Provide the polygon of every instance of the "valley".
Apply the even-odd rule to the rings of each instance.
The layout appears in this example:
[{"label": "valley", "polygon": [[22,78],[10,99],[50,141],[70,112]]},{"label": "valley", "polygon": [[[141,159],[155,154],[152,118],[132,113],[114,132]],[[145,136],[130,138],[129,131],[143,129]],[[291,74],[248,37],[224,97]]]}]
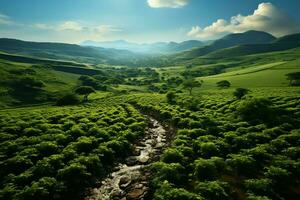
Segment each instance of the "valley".
[{"label": "valley", "polygon": [[[80,199],[91,200],[110,199],[199,200],[206,199],[239,200],[298,199],[300,195],[300,153],[300,90],[299,86],[300,60],[300,40],[299,33],[278,38],[262,31],[248,31],[244,33],[228,35],[218,40],[198,46],[191,41],[156,48],[159,53],[148,54],[121,49],[54,43],[27,42],[11,39],[0,39],[0,178],[0,199],[25,200]],[[171,46],[180,50],[170,50]]]}]

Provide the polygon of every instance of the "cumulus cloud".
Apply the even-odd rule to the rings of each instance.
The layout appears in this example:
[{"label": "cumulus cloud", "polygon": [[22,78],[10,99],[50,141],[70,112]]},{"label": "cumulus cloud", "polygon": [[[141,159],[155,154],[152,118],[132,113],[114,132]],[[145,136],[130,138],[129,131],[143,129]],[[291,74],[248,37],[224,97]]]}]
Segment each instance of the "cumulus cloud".
[{"label": "cumulus cloud", "polygon": [[0,13],[0,25],[8,25],[13,23],[8,16]]},{"label": "cumulus cloud", "polygon": [[32,25],[33,29],[34,28],[45,30],[47,30],[56,29],[52,26],[47,24],[39,23],[37,24]]},{"label": "cumulus cloud", "polygon": [[174,8],[179,8],[184,6],[187,5],[189,0],[148,0],[148,5],[153,8],[161,8],[165,7]]},{"label": "cumulus cloud", "polygon": [[294,33],[300,32],[300,23],[291,18],[289,15],[272,4],[270,3],[261,3],[255,11],[251,15],[245,16],[241,15],[241,14],[234,16],[229,20],[220,19],[208,26],[203,28],[195,26],[188,32],[188,36],[194,37],[202,39],[215,39],[226,34],[231,33],[237,33],[244,32],[250,30],[266,31],[278,37],[289,34]]},{"label": "cumulus cloud", "polygon": [[72,31],[81,31],[85,28],[79,23],[74,21],[66,21],[59,25],[58,30],[65,31],[65,30]]},{"label": "cumulus cloud", "polygon": [[80,33],[93,34],[105,34],[115,32],[119,32],[123,30],[119,28],[112,25],[88,25],[83,22],[71,21],[66,21],[55,25],[45,24],[42,23],[34,24],[33,27],[38,29],[45,30],[50,30],[60,32],[64,32],[64,31]]},{"label": "cumulus cloud", "polygon": [[112,32],[119,32],[123,30],[121,29],[111,25],[101,25],[94,28],[94,29],[97,33],[104,34]]}]

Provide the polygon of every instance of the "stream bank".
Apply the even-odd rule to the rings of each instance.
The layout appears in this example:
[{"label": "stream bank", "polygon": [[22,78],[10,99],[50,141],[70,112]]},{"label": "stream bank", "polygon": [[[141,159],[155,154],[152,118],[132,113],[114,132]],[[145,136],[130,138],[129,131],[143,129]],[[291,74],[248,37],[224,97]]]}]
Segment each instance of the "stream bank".
[{"label": "stream bank", "polygon": [[91,190],[90,196],[86,197],[85,200],[112,200],[116,199],[120,200],[135,200],[139,199],[141,200],[146,199],[149,192],[149,180],[151,173],[147,168],[150,164],[158,159],[162,151],[167,145],[167,135],[168,131],[164,127],[163,125],[153,118],[149,117],[149,125],[145,133],[145,137],[139,141],[134,145],[134,155],[127,158],[125,163],[120,163],[106,179],[102,181],[99,187]]}]

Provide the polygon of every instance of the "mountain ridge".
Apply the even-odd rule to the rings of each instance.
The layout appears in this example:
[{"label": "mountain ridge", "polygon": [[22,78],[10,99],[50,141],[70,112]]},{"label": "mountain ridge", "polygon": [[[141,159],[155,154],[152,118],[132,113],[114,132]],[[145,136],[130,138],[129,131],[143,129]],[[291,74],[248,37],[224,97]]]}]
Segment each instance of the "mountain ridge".
[{"label": "mountain ridge", "polygon": [[211,44],[206,46],[194,49],[180,53],[186,58],[190,58],[203,56],[212,52],[222,49],[232,47],[237,45],[250,44],[258,44],[269,43],[277,39],[274,36],[270,34],[265,32],[259,31],[250,30],[243,33],[236,33],[230,34],[225,36],[220,39],[216,40]]},{"label": "mountain ridge", "polygon": [[82,46],[90,46],[108,48],[112,48],[121,50],[128,50],[133,52],[144,53],[171,53],[183,51],[193,48],[194,48],[206,45],[204,44],[206,43],[198,40],[189,40],[181,42],[166,42],[144,43],[140,43],[142,44],[137,43],[129,42],[125,40],[121,40],[109,41],[99,42],[88,40],[81,43]]}]

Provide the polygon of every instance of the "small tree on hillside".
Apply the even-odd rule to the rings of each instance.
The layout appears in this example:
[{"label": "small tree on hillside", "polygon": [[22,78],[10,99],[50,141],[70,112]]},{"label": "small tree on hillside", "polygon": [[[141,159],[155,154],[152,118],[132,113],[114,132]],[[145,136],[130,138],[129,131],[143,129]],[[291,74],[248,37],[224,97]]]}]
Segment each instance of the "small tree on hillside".
[{"label": "small tree on hillside", "polygon": [[77,95],[73,94],[67,94],[63,96],[59,99],[58,98],[57,105],[59,106],[70,105],[74,105],[79,103],[80,101]]},{"label": "small tree on hillside", "polygon": [[290,81],[289,84],[289,85],[293,86],[291,85],[299,86],[300,84],[300,72],[296,72],[292,73],[286,74],[288,80]]},{"label": "small tree on hillside", "polygon": [[226,80],[221,80],[223,81],[220,81],[216,83],[219,88],[228,88],[232,85],[231,84],[230,82]]},{"label": "small tree on hillside", "polygon": [[250,90],[243,88],[238,88],[234,91],[233,95],[238,99],[240,99],[247,94],[248,94],[248,93]]},{"label": "small tree on hillside", "polygon": [[172,91],[171,91],[166,94],[167,102],[171,104],[175,103],[176,101],[175,102],[176,94],[176,93]]},{"label": "small tree on hillside", "polygon": [[84,101],[87,101],[88,99],[88,97],[90,94],[95,92],[94,88],[89,86],[82,86],[80,87],[75,90],[75,94],[76,93],[80,95],[84,95]]},{"label": "small tree on hillside", "polygon": [[192,95],[192,92],[193,88],[197,87],[201,87],[203,82],[202,80],[200,81],[198,81],[194,79],[189,79],[183,82],[183,87],[188,90],[190,95]]}]

